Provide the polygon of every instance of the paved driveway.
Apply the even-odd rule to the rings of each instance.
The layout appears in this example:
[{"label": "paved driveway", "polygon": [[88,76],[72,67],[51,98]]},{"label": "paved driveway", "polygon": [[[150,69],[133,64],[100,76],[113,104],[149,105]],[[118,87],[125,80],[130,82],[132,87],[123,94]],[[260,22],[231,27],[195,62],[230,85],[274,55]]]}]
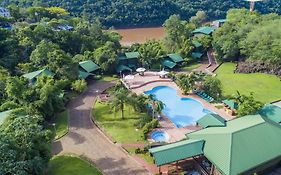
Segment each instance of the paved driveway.
[{"label": "paved driveway", "polygon": [[106,82],[89,83],[88,90],[83,94],[69,103],[67,107],[69,110],[69,132],[66,136],[59,140],[54,142],[52,146],[52,151],[54,155],[62,153],[72,153],[87,157],[89,159],[94,162],[99,169],[103,171],[104,174],[109,175],[143,175],[150,174],[142,167],[132,158],[122,150],[119,146],[112,143],[93,123],[90,118],[93,104],[97,96],[103,91],[109,87],[113,85],[113,84]]}]

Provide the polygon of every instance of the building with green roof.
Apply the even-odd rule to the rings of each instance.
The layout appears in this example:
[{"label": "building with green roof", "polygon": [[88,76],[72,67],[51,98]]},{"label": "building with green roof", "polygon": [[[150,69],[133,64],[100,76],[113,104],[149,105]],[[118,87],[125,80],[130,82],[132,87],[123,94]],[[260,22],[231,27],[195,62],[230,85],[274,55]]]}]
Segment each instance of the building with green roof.
[{"label": "building with green roof", "polygon": [[186,159],[186,157],[190,157],[200,155],[204,154],[203,153],[203,149],[204,141],[202,140],[185,140],[181,141],[166,145],[159,147],[153,148],[149,150],[155,159],[155,163],[159,166],[174,162],[181,160]]},{"label": "building with green roof", "polygon": [[171,69],[172,69],[177,66],[177,64],[169,60],[164,60],[160,63],[165,67]]},{"label": "building with green roof", "polygon": [[[275,117],[272,119],[266,118],[260,115],[249,115],[225,122],[225,126],[211,126],[213,120],[203,122],[205,126],[210,126],[201,130],[190,133],[186,135],[189,140],[185,143],[181,142],[180,146],[173,144],[169,147],[167,145],[151,149],[150,152],[153,156],[157,165],[160,166],[167,162],[174,161],[174,162],[196,156],[198,152],[194,152],[194,154],[190,154],[190,150],[198,150],[202,149],[202,145],[198,144],[194,147],[190,146],[192,144],[198,140],[204,142],[203,146],[202,155],[212,163],[212,171],[215,171],[220,174],[225,175],[250,174],[263,171],[266,169],[275,165],[281,161],[281,125],[276,124]],[[265,109],[263,115],[267,116],[271,113],[269,109]],[[183,147],[186,147],[187,154],[177,150]],[[274,110],[278,112],[271,116],[279,115],[279,109],[275,108]],[[155,153],[162,154],[160,157]],[[166,158],[171,156],[171,158]]]},{"label": "building with green roof", "polygon": [[184,61],[182,57],[180,55],[173,53],[175,54],[168,54],[167,57],[173,61],[173,62],[177,64],[180,63]]},{"label": "building with green roof", "polygon": [[193,58],[198,59],[202,58],[202,57],[204,54],[205,53],[197,52],[192,52],[191,55]]},{"label": "building with green roof", "polygon": [[265,118],[270,120],[280,125],[281,125],[281,108],[277,106],[270,104],[266,105],[259,111],[259,114]]},{"label": "building with green roof", "polygon": [[226,105],[233,110],[237,110],[238,108],[238,103],[233,100],[223,100],[222,102]]},{"label": "building with green roof", "polygon": [[119,73],[125,71],[131,71],[137,67],[138,59],[140,56],[139,52],[127,52],[123,54],[118,57],[117,61],[116,72]]},{"label": "building with green roof", "polygon": [[85,61],[79,62],[79,66],[81,72],[82,71],[89,73],[94,73],[96,71],[100,69],[100,67],[91,60],[89,60]]},{"label": "building with green roof", "polygon": [[139,52],[126,52],[125,55],[127,59],[138,59],[140,56]]},{"label": "building with green roof", "polygon": [[214,31],[215,29],[215,27],[205,26],[198,28],[193,31],[192,30],[192,34],[196,35],[197,34],[211,35]]},{"label": "building with green roof", "polygon": [[209,113],[211,114],[207,114],[201,118],[197,121],[197,125],[201,126],[202,128],[213,127],[222,127],[226,125],[226,120],[217,114]]},{"label": "building with green roof", "polygon": [[47,69],[46,68],[44,69],[28,73],[23,75],[23,77],[27,78],[33,85],[37,80],[37,78],[43,75],[50,76],[54,76],[55,74]]}]

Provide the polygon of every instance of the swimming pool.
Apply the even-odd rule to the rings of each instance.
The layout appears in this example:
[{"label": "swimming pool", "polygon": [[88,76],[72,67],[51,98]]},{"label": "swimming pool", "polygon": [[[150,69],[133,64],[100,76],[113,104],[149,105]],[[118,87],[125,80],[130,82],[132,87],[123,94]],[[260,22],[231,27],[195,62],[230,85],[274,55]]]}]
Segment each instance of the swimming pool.
[{"label": "swimming pool", "polygon": [[145,94],[151,94],[155,95],[156,99],[160,100],[161,101],[165,104],[165,106],[162,112],[179,128],[185,127],[185,126],[193,124],[199,119],[205,115],[213,112],[209,110],[204,108],[202,104],[198,101],[194,99],[190,98],[183,98],[177,95],[176,89],[166,86],[159,86],[157,87],[156,87],[151,90],[145,92]]},{"label": "swimming pool", "polygon": [[152,139],[156,142],[167,142],[168,141],[170,137],[169,136],[166,132],[160,131],[155,131],[151,133],[151,139]]}]

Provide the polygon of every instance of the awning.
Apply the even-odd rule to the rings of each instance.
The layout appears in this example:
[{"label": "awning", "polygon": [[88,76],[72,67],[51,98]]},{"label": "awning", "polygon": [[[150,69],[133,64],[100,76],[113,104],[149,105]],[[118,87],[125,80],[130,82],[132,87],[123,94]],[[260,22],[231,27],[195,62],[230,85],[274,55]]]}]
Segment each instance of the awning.
[{"label": "awning", "polygon": [[233,100],[223,100],[222,102],[226,105],[230,107],[232,109],[238,109],[238,104]]},{"label": "awning", "polygon": [[87,78],[91,75],[94,75],[92,74],[87,72],[81,71],[79,71],[79,73],[78,78],[81,79],[86,79]]},{"label": "awning", "polygon": [[169,60],[164,60],[163,62],[162,60],[162,65],[167,67],[171,69],[174,68],[177,64]]},{"label": "awning", "polygon": [[191,55],[193,58],[199,59],[205,54],[198,52],[192,52]]},{"label": "awning", "polygon": [[125,65],[121,64],[117,66],[116,71],[119,73],[125,71],[131,71],[133,70],[129,67]]},{"label": "awning", "polygon": [[202,140],[193,140],[189,139],[191,140],[185,140],[166,145],[150,149],[149,152],[153,155],[156,165],[159,166],[167,164],[181,160],[189,158],[195,156],[203,154],[203,149],[204,141]]},{"label": "awning", "polygon": [[169,54],[167,55],[173,62],[178,63],[184,61],[182,57],[180,55],[176,54]]},{"label": "awning", "polygon": [[217,114],[206,114],[206,115],[202,117],[202,118],[197,121],[197,124],[203,128],[212,127],[217,126],[215,127],[224,126],[226,125],[226,120]]}]

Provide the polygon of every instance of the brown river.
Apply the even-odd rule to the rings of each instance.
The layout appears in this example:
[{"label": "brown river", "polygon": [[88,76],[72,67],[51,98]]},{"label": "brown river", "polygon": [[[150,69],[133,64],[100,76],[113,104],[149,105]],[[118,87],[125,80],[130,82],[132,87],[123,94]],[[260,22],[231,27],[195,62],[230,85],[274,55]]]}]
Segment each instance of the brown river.
[{"label": "brown river", "polygon": [[164,28],[162,27],[152,27],[150,28],[142,28],[124,29],[117,29],[116,31],[122,36],[122,40],[120,42],[122,45],[129,46],[135,43],[143,43],[148,40],[153,40],[151,39],[159,40],[164,38]]}]

